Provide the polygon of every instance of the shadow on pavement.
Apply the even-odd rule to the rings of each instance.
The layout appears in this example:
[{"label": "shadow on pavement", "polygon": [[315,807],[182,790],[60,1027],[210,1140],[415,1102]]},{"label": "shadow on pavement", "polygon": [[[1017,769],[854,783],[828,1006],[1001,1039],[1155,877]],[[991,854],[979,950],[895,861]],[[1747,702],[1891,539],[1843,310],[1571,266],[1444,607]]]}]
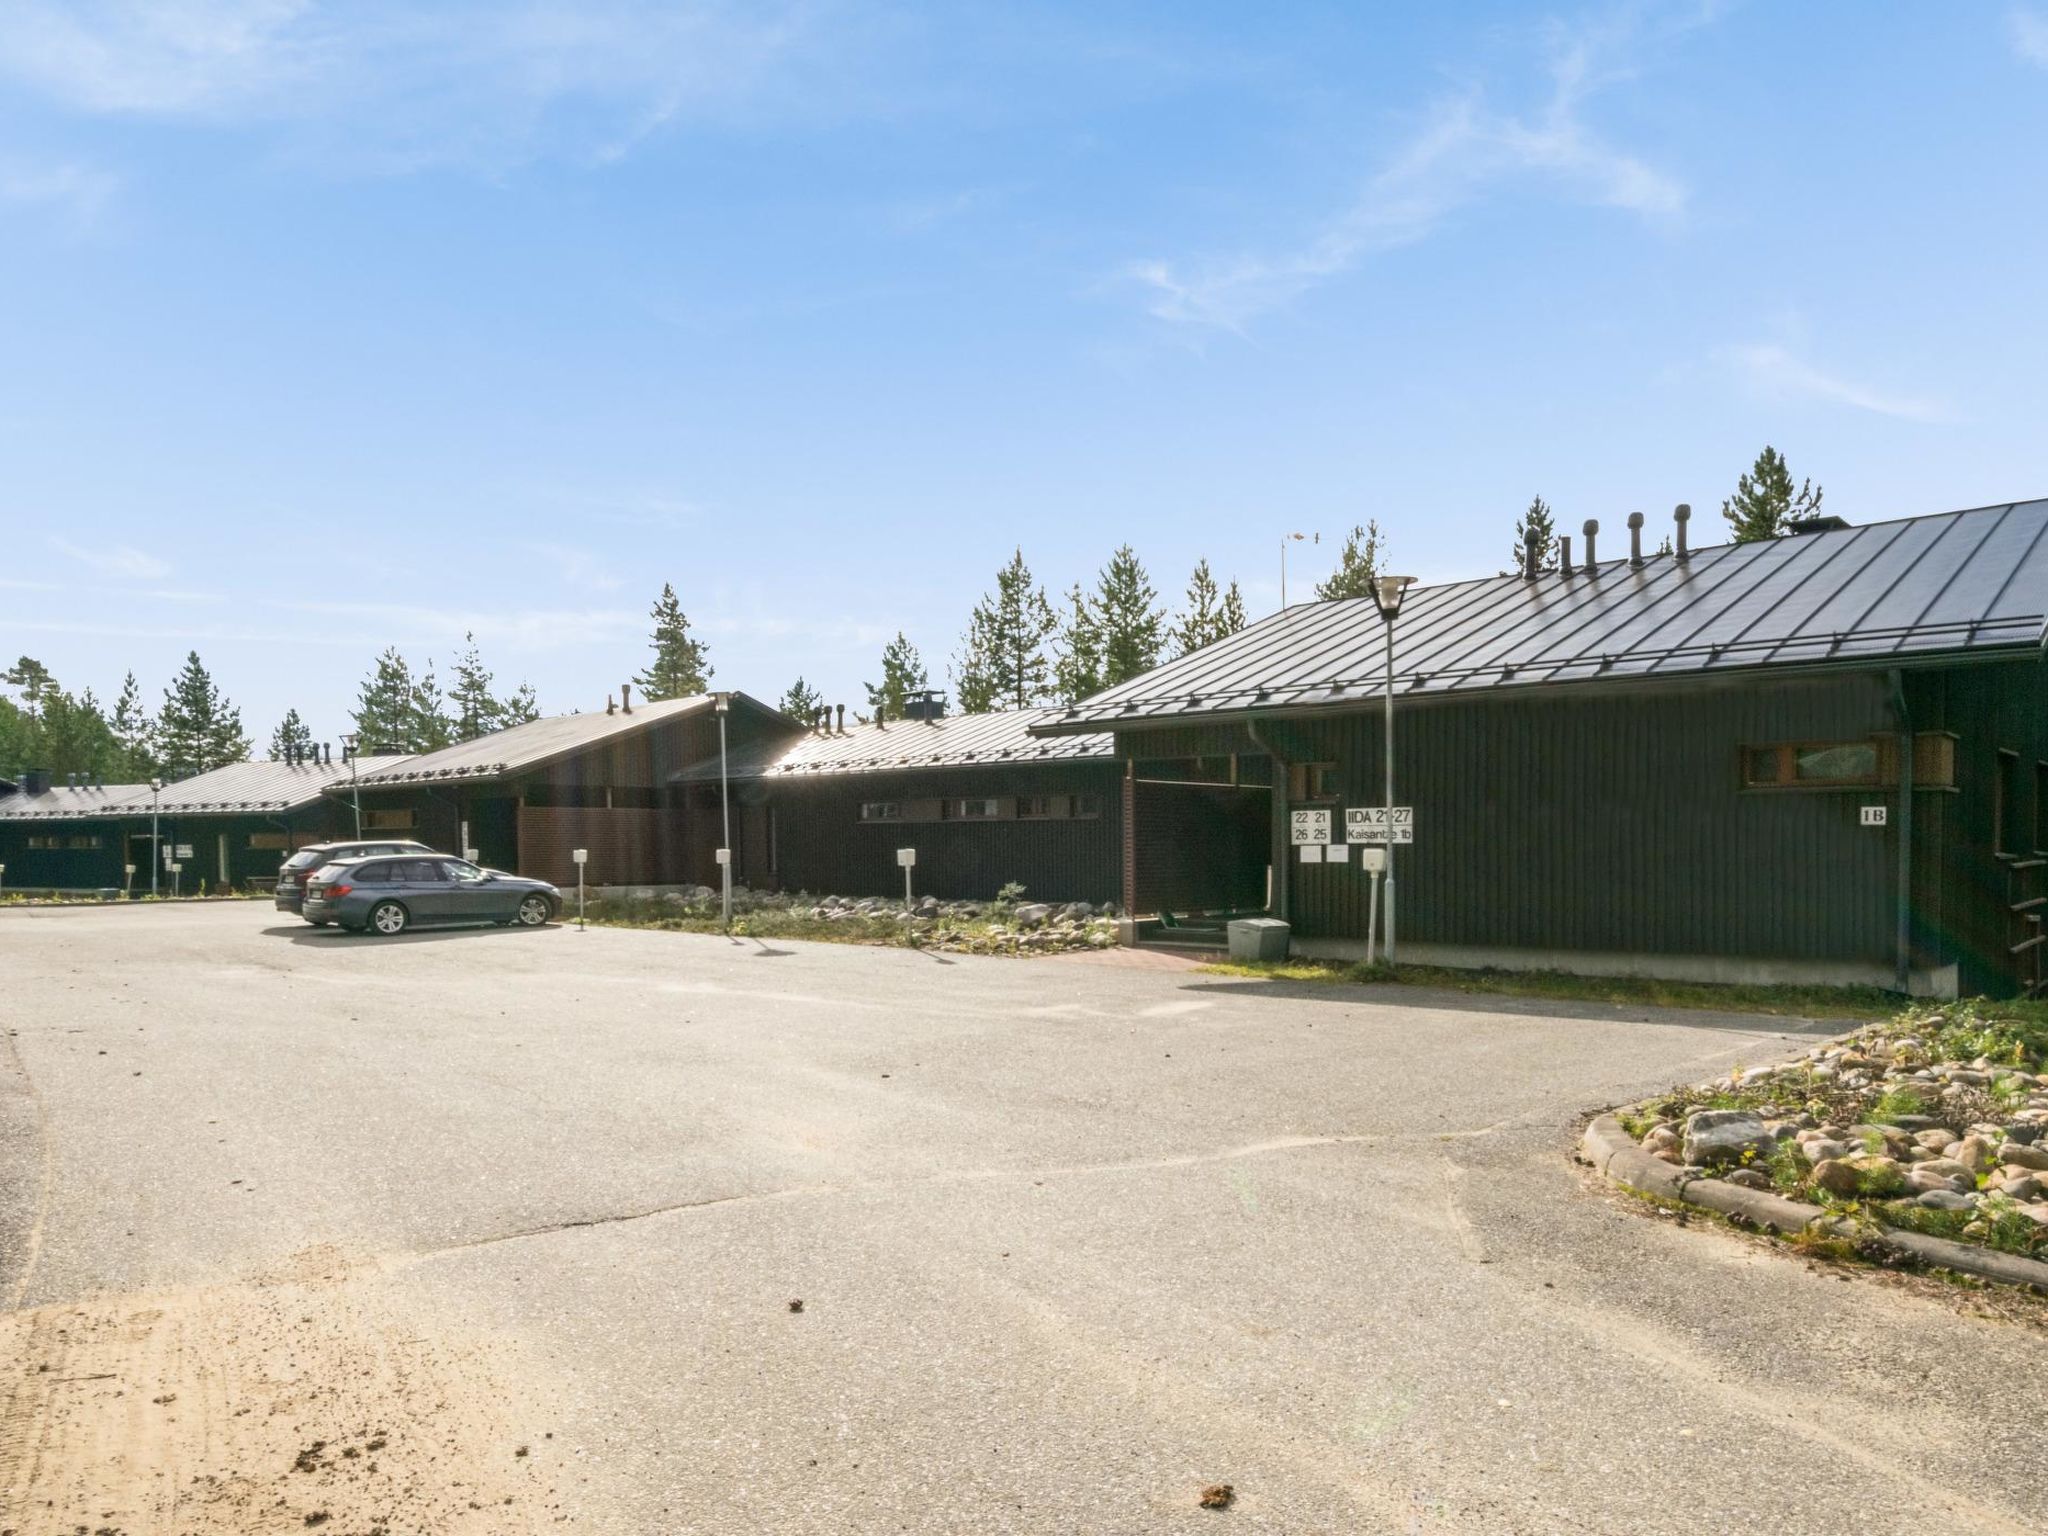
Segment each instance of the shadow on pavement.
[{"label": "shadow on pavement", "polygon": [[1564,1019],[1596,1018],[1663,1026],[1781,1033],[1824,1038],[1861,1026],[1866,1020],[1736,1012],[1597,1000],[1468,993],[1447,989],[1381,984],[1355,984],[1231,978],[1188,981],[1181,990],[1289,1000]]},{"label": "shadow on pavement", "polygon": [[[397,936],[389,937],[342,929],[338,926],[319,927],[303,924],[297,927],[274,926],[263,929],[264,934],[284,937],[294,944],[319,946],[360,944],[380,947],[459,939],[512,938],[531,935],[535,930],[493,924],[475,925],[466,924],[415,928]],[[546,931],[571,931],[571,926],[557,922],[547,925]]]}]

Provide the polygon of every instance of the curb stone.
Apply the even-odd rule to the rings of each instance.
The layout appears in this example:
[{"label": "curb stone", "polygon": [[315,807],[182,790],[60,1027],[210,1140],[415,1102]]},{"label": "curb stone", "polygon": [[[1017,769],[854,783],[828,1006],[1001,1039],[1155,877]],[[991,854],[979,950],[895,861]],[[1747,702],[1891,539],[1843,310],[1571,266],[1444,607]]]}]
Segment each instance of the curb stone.
[{"label": "curb stone", "polygon": [[2048,1263],[1922,1234],[1894,1229],[1858,1230],[1846,1221],[1831,1218],[1827,1209],[1687,1172],[1641,1150],[1614,1115],[1598,1115],[1588,1124],[1581,1141],[1581,1158],[1608,1180],[1641,1192],[1735,1217],[1789,1236],[1815,1227],[1829,1234],[1869,1242],[1922,1262],[2048,1294]]}]

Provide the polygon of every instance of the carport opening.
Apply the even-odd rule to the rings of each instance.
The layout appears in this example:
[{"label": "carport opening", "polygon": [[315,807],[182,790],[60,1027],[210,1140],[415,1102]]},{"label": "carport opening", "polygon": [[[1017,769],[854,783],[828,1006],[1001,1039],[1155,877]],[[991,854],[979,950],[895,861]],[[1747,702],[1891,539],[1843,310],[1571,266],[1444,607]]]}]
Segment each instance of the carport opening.
[{"label": "carport opening", "polygon": [[1230,754],[1225,756],[1136,760],[1129,766],[1129,904],[1143,937],[1190,943],[1223,945],[1229,919],[1267,912],[1271,897],[1271,760],[1263,755]]}]

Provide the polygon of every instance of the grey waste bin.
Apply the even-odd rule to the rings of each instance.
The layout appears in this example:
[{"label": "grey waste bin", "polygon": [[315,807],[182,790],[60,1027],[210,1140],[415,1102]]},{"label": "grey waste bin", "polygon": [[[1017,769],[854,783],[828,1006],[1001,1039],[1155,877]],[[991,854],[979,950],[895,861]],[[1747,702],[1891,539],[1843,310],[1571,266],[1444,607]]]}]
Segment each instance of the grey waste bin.
[{"label": "grey waste bin", "polygon": [[1235,961],[1280,960],[1288,956],[1291,931],[1290,925],[1282,920],[1266,918],[1232,920],[1227,927],[1229,955]]}]

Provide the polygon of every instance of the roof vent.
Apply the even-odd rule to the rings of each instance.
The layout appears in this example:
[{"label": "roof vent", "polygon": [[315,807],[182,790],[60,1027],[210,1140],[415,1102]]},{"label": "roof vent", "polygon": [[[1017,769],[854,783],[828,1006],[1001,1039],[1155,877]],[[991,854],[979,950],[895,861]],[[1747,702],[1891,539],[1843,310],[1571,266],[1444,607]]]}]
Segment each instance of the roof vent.
[{"label": "roof vent", "polygon": [[620,688],[620,697],[622,712],[631,715],[630,693],[632,684],[623,682]]},{"label": "roof vent", "polygon": [[1628,514],[1627,525],[1630,535],[1630,552],[1629,563],[1632,568],[1641,568],[1645,563],[1641,547],[1641,533],[1645,520],[1643,514],[1638,511]]},{"label": "roof vent", "polygon": [[1676,531],[1675,558],[1682,563],[1688,560],[1690,553],[1687,541],[1687,527],[1691,514],[1690,504],[1679,503],[1674,510],[1674,519]]},{"label": "roof vent", "polygon": [[1785,528],[1788,535],[1800,536],[1826,532],[1844,531],[1852,525],[1838,515],[1826,514],[1792,519],[1786,523]]},{"label": "roof vent", "polygon": [[1600,526],[1596,519],[1587,519],[1583,525],[1586,544],[1585,570],[1588,576],[1598,576],[1598,567],[1596,549],[1596,537]]}]

